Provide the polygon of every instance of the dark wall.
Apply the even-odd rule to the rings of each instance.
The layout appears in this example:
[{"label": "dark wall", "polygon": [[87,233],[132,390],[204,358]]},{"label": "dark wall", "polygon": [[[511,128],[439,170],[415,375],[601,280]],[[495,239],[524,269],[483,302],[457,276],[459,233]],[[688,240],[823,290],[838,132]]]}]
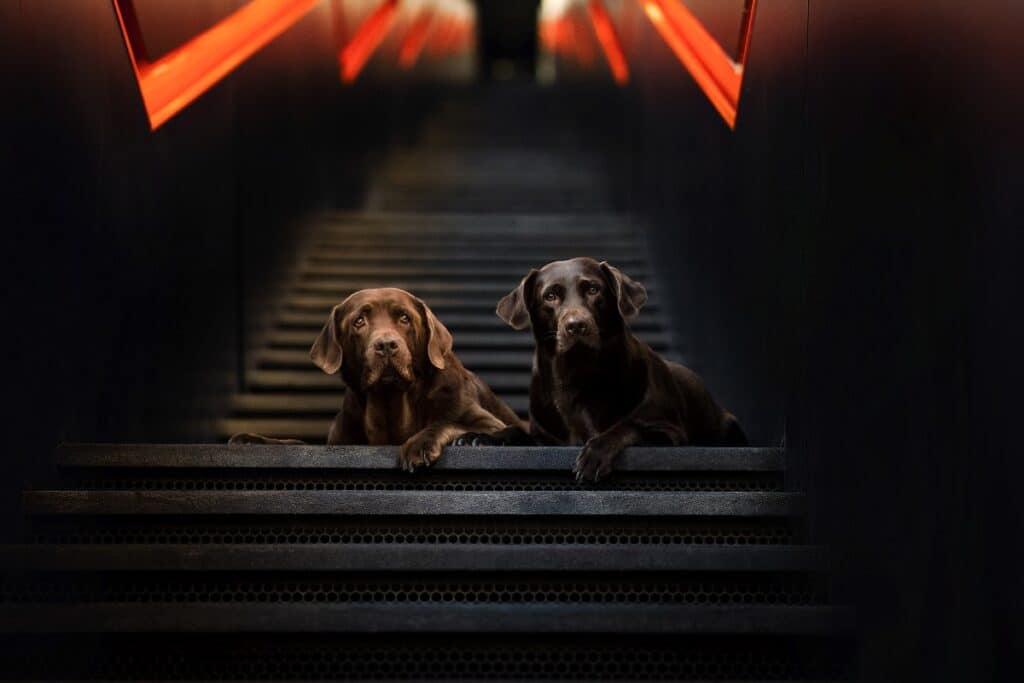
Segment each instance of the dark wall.
[{"label": "dark wall", "polygon": [[[208,438],[207,422],[235,387],[241,358],[240,331],[287,259],[303,215],[322,208],[359,206],[369,165],[386,150],[391,136],[416,119],[416,110],[394,87],[340,86],[330,3],[323,3],[156,132],[150,131],[112,5],[108,0],[0,1],[0,78],[4,152],[0,161],[5,200],[3,238],[4,388],[9,460],[5,503],[59,440],[167,441]],[[245,4],[239,0],[190,1],[186,11],[162,11],[142,26],[149,43],[167,48]],[[139,8],[168,9],[167,0],[138,0]]]},{"label": "dark wall", "polygon": [[652,222],[662,272],[672,282],[686,355],[759,442],[790,445],[795,485],[809,491],[813,536],[836,549],[836,595],[859,608],[865,676],[901,680],[1017,680],[1021,642],[1021,502],[1014,489],[1022,479],[1015,434],[1021,402],[1021,187],[1022,51],[1011,27],[1021,27],[1024,9],[1019,3],[774,1],[760,3],[736,133],[731,133],[639,12],[627,13],[623,25],[634,75],[628,106],[633,143],[631,203]]}]

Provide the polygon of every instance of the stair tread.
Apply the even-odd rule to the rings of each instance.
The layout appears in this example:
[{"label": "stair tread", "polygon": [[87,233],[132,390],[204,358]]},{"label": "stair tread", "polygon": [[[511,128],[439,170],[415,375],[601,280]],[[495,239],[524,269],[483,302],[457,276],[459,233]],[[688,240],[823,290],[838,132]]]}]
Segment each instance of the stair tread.
[{"label": "stair tread", "polygon": [[[439,279],[414,282],[407,279],[382,278],[368,275],[363,277],[328,278],[322,277],[300,278],[293,286],[295,291],[304,293],[325,292],[349,293],[370,287],[394,287],[411,291],[416,294],[422,294],[424,299],[428,294],[440,294],[461,293],[493,296],[495,306],[499,299],[509,292],[517,283],[485,281],[456,282]],[[653,294],[658,290],[653,286],[647,286],[648,293]]]},{"label": "stair tread", "polygon": [[243,515],[265,514],[316,515],[505,516],[707,516],[791,516],[803,513],[804,494],[779,492],[687,492],[591,490],[581,491],[438,491],[412,490],[366,491],[355,490],[231,491],[187,491],[29,490],[22,495],[25,513],[36,515]]},{"label": "stair tread", "polygon": [[[482,315],[493,312],[497,302],[490,297],[456,297],[443,295],[425,296],[421,297],[443,321],[447,315],[454,313]],[[291,296],[284,304],[290,310],[312,310],[325,315],[328,310],[340,301],[335,295],[328,295],[311,293]],[[662,310],[657,302],[648,301],[645,305],[641,314],[641,319]]]},{"label": "stair tread", "polygon": [[[308,369],[283,370],[279,369],[262,369],[250,370],[247,374],[247,382],[250,387],[266,386],[281,389],[291,388],[300,389],[337,389],[343,385],[339,377],[334,375],[328,375],[310,364]],[[500,392],[509,389],[527,390],[530,382],[530,371],[519,372],[487,370],[475,373],[494,390]]]},{"label": "stair tread", "polygon": [[[184,444],[63,444],[56,450],[55,463],[62,467],[125,468],[157,467],[166,468],[234,468],[251,469],[270,468],[388,470],[397,469],[398,446],[356,446]],[[784,452],[781,448],[633,447],[620,454],[615,463],[617,471],[776,471],[784,468]],[[448,447],[432,470],[487,470],[564,471],[571,468],[579,451],[577,447]]]},{"label": "stair tread", "polygon": [[[314,416],[332,418],[340,411],[342,403],[343,387],[338,387],[339,391],[335,393],[318,391],[314,392],[302,392],[294,391],[287,393],[243,393],[232,396],[230,403],[232,413],[237,417],[241,414],[283,415],[287,414],[310,417]],[[512,410],[522,414],[527,413],[529,404],[528,397],[525,393],[513,394],[506,393],[502,397]],[[320,438],[326,435],[326,431],[322,431]],[[318,420],[317,425],[324,424]]]},{"label": "stair tread", "polygon": [[[491,332],[463,332],[454,340],[454,350],[457,355],[468,349],[491,349],[496,351],[514,349],[534,349],[534,337],[527,332],[509,329]],[[301,330],[275,329],[268,334],[267,341],[273,347],[299,347],[308,350],[315,337],[310,335],[308,331]],[[670,343],[670,333],[661,331],[638,331],[637,336],[657,350],[665,350]]]},{"label": "stair tread", "polygon": [[583,633],[819,634],[848,632],[852,625],[852,613],[848,608],[812,605],[786,606],[726,606],[530,604],[294,604],[163,604],[99,603],[88,605],[25,604],[0,606],[0,631],[7,633],[159,632],[366,632]]},{"label": "stair tread", "polygon": [[149,544],[130,545],[40,544],[0,546],[0,562],[9,571],[413,571],[694,571],[766,572],[821,571],[827,566],[827,550],[818,546],[762,545],[743,546],[566,544],[498,545],[434,543],[409,543],[337,544],[307,544],[239,545],[202,544],[190,545]]},{"label": "stair tread", "polygon": [[[492,311],[484,313],[451,313],[445,316],[442,321],[449,330],[455,334],[463,330],[507,330],[514,331]],[[326,312],[302,312],[284,311],[277,317],[276,322],[278,326],[287,326],[297,328],[314,328],[318,331],[324,324],[326,317]],[[667,327],[659,316],[649,316],[640,319],[630,325],[631,329],[636,332],[664,331]]]}]

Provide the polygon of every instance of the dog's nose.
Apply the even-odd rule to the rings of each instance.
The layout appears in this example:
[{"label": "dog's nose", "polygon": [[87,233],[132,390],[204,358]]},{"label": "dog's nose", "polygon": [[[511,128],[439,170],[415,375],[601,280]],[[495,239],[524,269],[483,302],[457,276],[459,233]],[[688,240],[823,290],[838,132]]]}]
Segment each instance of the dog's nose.
[{"label": "dog's nose", "polygon": [[398,347],[398,341],[392,338],[382,338],[374,342],[373,349],[380,355],[391,355]]},{"label": "dog's nose", "polygon": [[579,318],[572,317],[566,320],[566,331],[571,335],[578,336],[587,334],[588,326],[586,322]]}]

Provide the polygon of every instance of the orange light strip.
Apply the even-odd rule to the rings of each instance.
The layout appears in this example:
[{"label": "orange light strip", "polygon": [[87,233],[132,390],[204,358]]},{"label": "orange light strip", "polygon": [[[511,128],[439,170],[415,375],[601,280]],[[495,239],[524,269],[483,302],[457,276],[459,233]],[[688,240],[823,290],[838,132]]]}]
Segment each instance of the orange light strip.
[{"label": "orange light strip", "polygon": [[443,58],[461,53],[472,45],[473,31],[472,22],[449,15],[438,19],[437,24],[431,33],[426,50],[432,57]]},{"label": "orange light strip", "polygon": [[398,6],[398,0],[383,0],[379,6],[364,20],[348,43],[339,53],[338,57],[342,81],[348,83],[354,82],[374,51],[386,35],[397,12]]},{"label": "orange light strip", "polygon": [[737,61],[745,68],[746,63],[749,52],[757,6],[757,0],[746,0],[741,26],[741,31],[737,53]]},{"label": "orange light strip", "polygon": [[620,85],[628,84],[629,76],[628,64],[618,36],[606,9],[601,0],[590,0],[588,7],[589,14],[594,26],[595,32],[601,45],[615,81]]},{"label": "orange light strip", "polygon": [[594,47],[590,32],[586,25],[588,23],[587,19],[581,16],[581,11],[575,11],[571,13],[571,23],[577,51],[577,58],[580,64],[583,68],[588,69],[593,65],[596,59],[596,51]]},{"label": "orange light strip", "polygon": [[449,16],[441,16],[438,20],[434,30],[430,33],[428,43],[425,49],[430,56],[436,58],[444,57],[447,53],[450,40],[455,28],[455,20]]},{"label": "orange light strip", "polygon": [[153,62],[149,61],[136,15],[133,0],[112,0],[136,77],[151,129],[155,130],[187,106],[269,42],[293,25],[315,5],[319,0],[253,0],[212,27]]},{"label": "orange light strip", "polygon": [[[644,11],[662,37],[696,81],[731,129],[735,129],[743,74],[743,65],[733,61],[694,15],[676,0],[643,0]],[[755,3],[750,3],[748,12],[744,18],[744,29],[747,35],[742,40],[744,46],[749,46],[749,33],[753,23]]]},{"label": "orange light strip", "polygon": [[408,31],[400,47],[398,60],[400,67],[405,70],[409,70],[414,67],[421,53],[429,35],[434,16],[434,12],[428,9],[419,14]]}]

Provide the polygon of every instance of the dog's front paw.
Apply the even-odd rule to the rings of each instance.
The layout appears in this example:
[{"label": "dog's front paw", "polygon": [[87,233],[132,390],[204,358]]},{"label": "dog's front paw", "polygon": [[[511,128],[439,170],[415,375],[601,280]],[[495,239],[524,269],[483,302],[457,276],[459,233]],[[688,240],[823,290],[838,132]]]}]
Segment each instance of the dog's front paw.
[{"label": "dog's front paw", "polygon": [[444,445],[431,436],[417,434],[406,441],[401,448],[399,462],[399,466],[406,471],[412,472],[421,467],[428,467],[440,458]]},{"label": "dog's front paw", "polygon": [[617,450],[602,443],[597,436],[587,441],[577,458],[572,471],[576,476],[577,481],[590,480],[597,481],[611,473],[614,460],[618,454]]},{"label": "dog's front paw", "polygon": [[456,446],[533,446],[537,444],[531,436],[520,427],[508,427],[492,433],[467,432],[461,435],[451,443]]},{"label": "dog's front paw", "polygon": [[254,433],[238,433],[231,436],[228,442],[228,445],[240,445],[263,444],[268,444],[268,438]]},{"label": "dog's front paw", "polygon": [[504,439],[499,436],[484,433],[470,432],[466,432],[455,439],[452,443],[453,446],[500,446],[505,445]]}]

